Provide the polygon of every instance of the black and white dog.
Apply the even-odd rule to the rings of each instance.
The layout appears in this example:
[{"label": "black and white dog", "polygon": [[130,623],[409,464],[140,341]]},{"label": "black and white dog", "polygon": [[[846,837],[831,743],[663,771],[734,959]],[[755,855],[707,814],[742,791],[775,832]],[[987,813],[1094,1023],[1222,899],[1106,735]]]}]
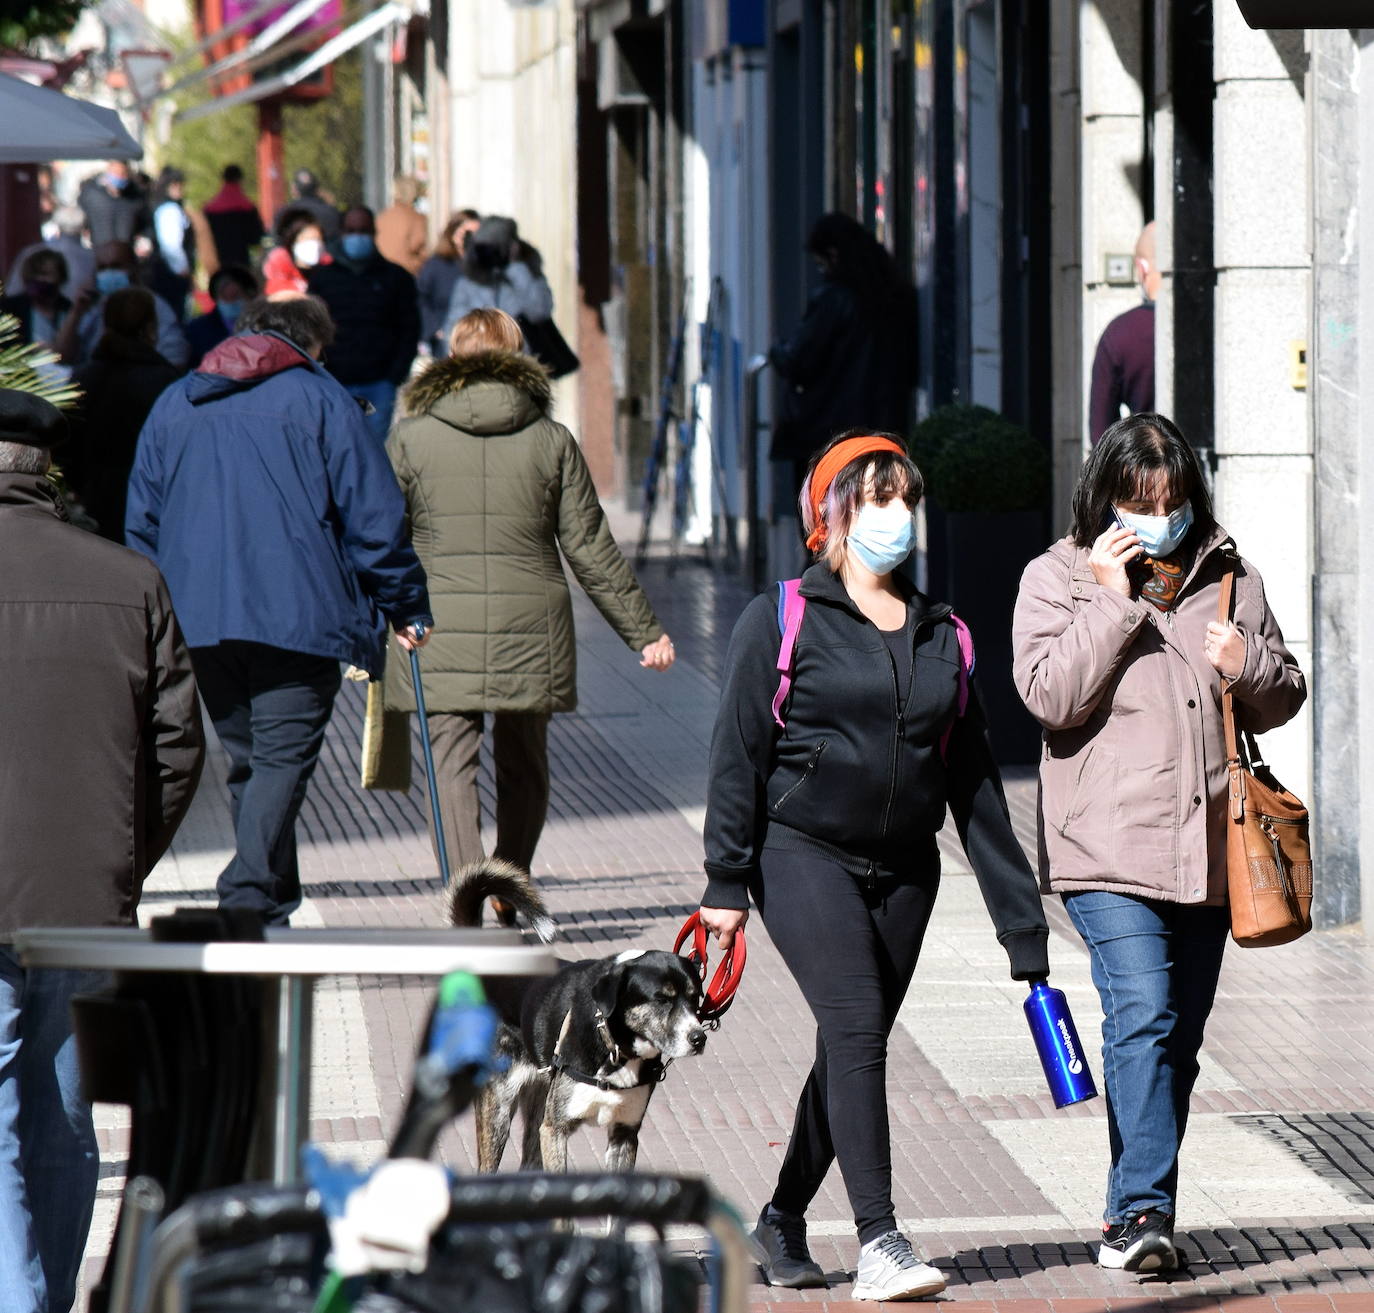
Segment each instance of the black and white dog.
[{"label": "black and white dog", "polygon": [[[632,1170],[636,1160],[639,1131],[655,1086],[663,1079],[669,1061],[701,1053],[708,1037],[698,1015],[702,999],[701,980],[689,961],[674,952],[630,950],[609,958],[561,963],[556,975],[531,979],[489,978],[484,981],[488,998],[502,1020],[496,1048],[511,1060],[509,1068],[482,1088],[475,1105],[479,1171],[494,1172],[501,1162],[517,1109],[525,1118],[521,1168],[566,1172],[568,1136],[585,1124],[607,1127],[606,1168],[615,1172]],[[480,926],[484,902],[491,897],[516,910],[546,940],[552,937],[553,922],[526,874],[512,864],[490,859],[460,870],[452,884],[449,911],[453,926]]]}]

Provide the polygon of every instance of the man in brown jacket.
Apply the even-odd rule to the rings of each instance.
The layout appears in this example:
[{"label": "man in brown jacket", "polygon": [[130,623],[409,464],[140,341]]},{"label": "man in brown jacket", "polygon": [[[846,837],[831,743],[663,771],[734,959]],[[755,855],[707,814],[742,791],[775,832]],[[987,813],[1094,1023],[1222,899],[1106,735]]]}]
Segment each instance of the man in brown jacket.
[{"label": "man in brown jacket", "polygon": [[376,216],[376,246],[383,257],[407,270],[413,276],[417,275],[425,259],[428,242],[428,228],[425,218],[414,206],[421,190],[418,181],[411,176],[397,175],[393,187],[393,203]]},{"label": "man in brown jacket", "polygon": [[51,447],[65,436],[66,420],[52,405],[26,394],[0,388],[0,690],[0,1136],[0,1288],[6,1313],[65,1313],[71,1306],[95,1199],[99,1162],[90,1108],[82,1097],[69,1017],[70,996],[101,983],[92,972],[22,968],[12,945],[15,930],[36,925],[131,926],[144,877],[167,848],[191,801],[203,762],[204,742],[191,663],[159,571],[148,559],[67,523],[59,490],[47,479]]}]

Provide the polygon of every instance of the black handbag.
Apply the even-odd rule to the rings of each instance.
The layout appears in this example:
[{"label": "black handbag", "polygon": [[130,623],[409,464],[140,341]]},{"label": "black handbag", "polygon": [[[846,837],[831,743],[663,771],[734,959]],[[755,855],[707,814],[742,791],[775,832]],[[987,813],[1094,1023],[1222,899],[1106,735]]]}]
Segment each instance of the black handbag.
[{"label": "black handbag", "polygon": [[581,364],[579,358],[569,345],[552,319],[532,320],[520,315],[518,321],[529,353],[542,363],[552,378],[560,378],[577,370]]}]

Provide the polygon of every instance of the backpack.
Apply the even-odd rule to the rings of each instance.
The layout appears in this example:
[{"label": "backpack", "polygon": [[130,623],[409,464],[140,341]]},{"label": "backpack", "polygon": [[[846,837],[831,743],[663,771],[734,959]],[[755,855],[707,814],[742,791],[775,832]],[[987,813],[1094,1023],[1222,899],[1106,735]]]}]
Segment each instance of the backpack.
[{"label": "backpack", "polygon": [[[778,622],[781,638],[777,668],[780,673],[779,685],[772,701],[772,715],[779,728],[786,728],[781,710],[792,686],[796,643],[807,602],[799,592],[800,578],[778,580]],[[951,619],[955,627],[961,656],[955,720],[961,718],[967,710],[970,683],[976,663],[972,636],[967,624],[951,612]],[[940,748],[942,759],[947,759],[949,742],[954,725],[953,720],[941,735]]]}]

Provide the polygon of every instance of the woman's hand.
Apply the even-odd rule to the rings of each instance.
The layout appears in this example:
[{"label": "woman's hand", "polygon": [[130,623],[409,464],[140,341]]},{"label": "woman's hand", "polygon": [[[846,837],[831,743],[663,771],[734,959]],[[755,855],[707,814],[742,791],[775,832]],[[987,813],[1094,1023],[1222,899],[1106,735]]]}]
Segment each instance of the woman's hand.
[{"label": "woman's hand", "polygon": [[666,671],[675,661],[675,648],[669,636],[665,633],[656,640],[644,646],[641,650],[641,666],[652,670]]},{"label": "woman's hand", "polygon": [[1207,627],[1204,643],[1204,653],[1207,659],[1218,672],[1230,681],[1238,678],[1244,669],[1246,648],[1244,636],[1233,622],[1210,621]]},{"label": "woman's hand", "polygon": [[715,937],[721,950],[728,951],[732,946],[736,932],[742,928],[749,918],[749,910],[726,909],[701,906],[699,910],[700,921],[707,931]]},{"label": "woman's hand", "polygon": [[1114,525],[1101,534],[1094,543],[1089,555],[1088,562],[1098,583],[1118,593],[1129,600],[1133,600],[1134,592],[1127,568],[1130,563],[1143,557],[1143,549],[1137,536],[1129,529]]}]

